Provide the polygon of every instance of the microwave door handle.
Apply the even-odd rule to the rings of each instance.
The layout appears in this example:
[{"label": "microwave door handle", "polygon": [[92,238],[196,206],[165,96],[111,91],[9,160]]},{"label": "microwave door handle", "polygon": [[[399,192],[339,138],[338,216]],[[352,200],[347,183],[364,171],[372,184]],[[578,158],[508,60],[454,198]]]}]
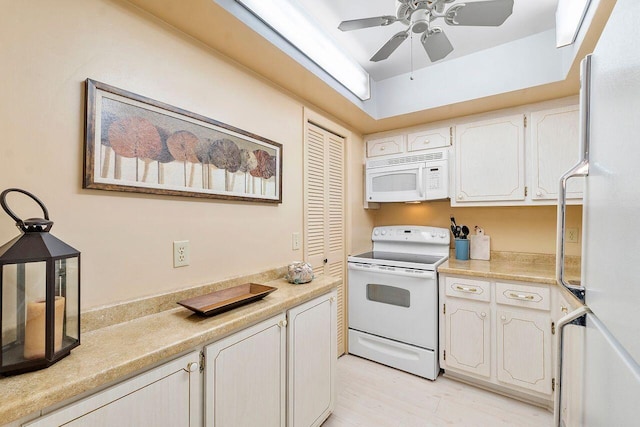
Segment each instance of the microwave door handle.
[{"label": "microwave door handle", "polygon": [[557,217],[556,280],[558,284],[564,287],[584,303],[585,287],[570,284],[565,278],[565,270],[564,266],[565,254],[565,238],[567,195],[567,181],[572,178],[576,177],[587,176],[589,172],[590,108],[591,72],[591,55],[587,55],[581,64],[580,118],[580,161],[575,165],[560,178],[558,198]]},{"label": "microwave door handle", "polygon": [[425,167],[421,166],[418,169],[418,188],[419,196],[420,200],[425,198],[424,192],[423,181],[423,174],[424,168]]}]

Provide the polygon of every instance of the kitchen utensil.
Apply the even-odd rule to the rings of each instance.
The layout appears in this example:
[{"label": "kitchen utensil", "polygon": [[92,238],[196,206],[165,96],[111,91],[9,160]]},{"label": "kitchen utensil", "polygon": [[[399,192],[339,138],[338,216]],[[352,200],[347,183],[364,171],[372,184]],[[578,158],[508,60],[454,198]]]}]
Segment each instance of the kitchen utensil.
[{"label": "kitchen utensil", "polygon": [[463,239],[467,239],[467,235],[468,235],[470,230],[469,229],[466,225],[463,225],[461,228],[461,234],[462,232],[461,238]]},{"label": "kitchen utensil", "polygon": [[457,226],[455,227],[456,231],[454,235],[457,238],[459,238],[461,234],[461,226]]}]

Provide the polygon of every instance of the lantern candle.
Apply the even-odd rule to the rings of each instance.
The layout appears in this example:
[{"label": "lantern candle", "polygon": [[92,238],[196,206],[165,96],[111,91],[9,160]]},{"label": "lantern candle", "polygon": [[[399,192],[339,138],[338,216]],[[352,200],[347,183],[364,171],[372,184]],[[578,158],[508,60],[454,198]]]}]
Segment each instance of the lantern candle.
[{"label": "lantern candle", "polygon": [[[35,359],[45,357],[46,316],[46,302],[42,300],[27,303],[27,316],[25,332],[24,355],[25,359]],[[65,298],[60,296],[55,296],[55,318],[54,325],[55,329],[54,342],[54,349],[57,353],[62,347],[62,340],[63,324],[65,304]]]}]

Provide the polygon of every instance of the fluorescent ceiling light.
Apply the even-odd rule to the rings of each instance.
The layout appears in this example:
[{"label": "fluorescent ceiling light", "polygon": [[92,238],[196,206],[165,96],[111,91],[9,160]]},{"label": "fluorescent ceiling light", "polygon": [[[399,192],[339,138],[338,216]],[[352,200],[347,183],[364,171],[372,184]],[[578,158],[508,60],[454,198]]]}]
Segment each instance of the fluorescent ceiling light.
[{"label": "fluorescent ceiling light", "polygon": [[556,46],[558,48],[572,44],[575,40],[591,0],[559,0],[556,12]]},{"label": "fluorescent ceiling light", "polygon": [[352,93],[362,100],[366,100],[370,98],[369,74],[356,62],[340,50],[328,36],[324,34],[299,6],[293,2],[282,0],[235,0],[249,10],[283,37],[290,43],[334,78]]}]

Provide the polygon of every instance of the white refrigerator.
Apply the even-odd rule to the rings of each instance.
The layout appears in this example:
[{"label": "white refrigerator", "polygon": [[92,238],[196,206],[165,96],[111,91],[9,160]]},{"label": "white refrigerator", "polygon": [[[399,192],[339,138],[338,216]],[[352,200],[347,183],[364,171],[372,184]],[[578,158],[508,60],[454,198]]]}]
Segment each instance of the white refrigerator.
[{"label": "white refrigerator", "polygon": [[[558,209],[558,280],[576,295],[583,296],[583,307],[568,315],[559,322],[559,337],[564,340],[560,361],[562,372],[556,392],[555,425],[614,426],[640,426],[640,0],[618,0],[592,55],[583,61],[581,96],[581,148],[583,160],[564,176],[560,184],[561,194],[566,186],[566,181],[574,176],[585,176],[585,192],[583,210],[582,272],[580,285],[565,282],[563,275],[565,198],[560,197]],[[565,336],[579,329],[580,341],[567,341]],[[578,409],[578,414],[570,414],[568,422],[562,410],[568,407]],[[576,348],[569,348],[568,343],[580,347],[581,357],[575,358]]]}]

